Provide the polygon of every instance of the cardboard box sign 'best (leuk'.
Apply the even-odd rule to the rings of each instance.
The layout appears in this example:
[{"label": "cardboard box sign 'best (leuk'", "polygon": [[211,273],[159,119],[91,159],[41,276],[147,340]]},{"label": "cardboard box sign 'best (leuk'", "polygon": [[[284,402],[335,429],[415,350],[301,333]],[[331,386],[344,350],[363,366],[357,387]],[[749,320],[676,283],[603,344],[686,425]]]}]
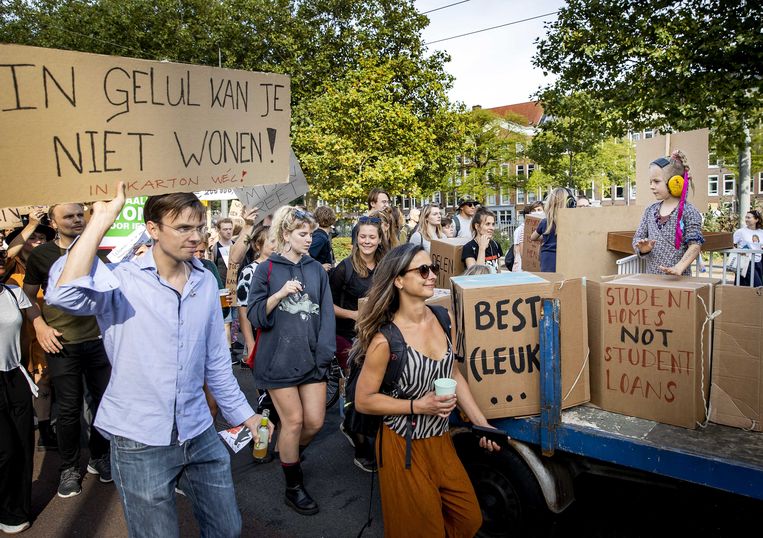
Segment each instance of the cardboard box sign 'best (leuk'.
[{"label": "cardboard box sign 'best (leuk'", "polygon": [[116,181],[125,180],[128,197],[287,182],[289,175],[290,133],[290,81],[288,76],[202,66],[151,61],[14,45],[0,45],[0,156],[3,191],[0,207],[105,199],[113,197]]},{"label": "cardboard box sign 'best (leuk'", "polygon": [[452,281],[454,312],[457,329],[456,353],[463,374],[478,405],[487,418],[511,417],[538,414],[540,410],[540,330],[542,298],[558,298],[560,302],[560,333],[562,384],[562,407],[567,408],[589,400],[589,376],[587,356],[588,343],[585,286],[585,279],[561,280],[561,275],[552,274],[536,275],[524,272],[454,277]]},{"label": "cardboard box sign 'best (leuk'", "polygon": [[706,282],[685,278],[650,275],[634,275],[615,279],[599,284],[590,282],[589,309],[599,309],[588,318],[591,324],[591,401],[606,410],[692,429],[705,419],[705,406],[710,376],[710,337],[713,325],[709,322],[703,327],[707,312],[712,312],[712,286]]}]

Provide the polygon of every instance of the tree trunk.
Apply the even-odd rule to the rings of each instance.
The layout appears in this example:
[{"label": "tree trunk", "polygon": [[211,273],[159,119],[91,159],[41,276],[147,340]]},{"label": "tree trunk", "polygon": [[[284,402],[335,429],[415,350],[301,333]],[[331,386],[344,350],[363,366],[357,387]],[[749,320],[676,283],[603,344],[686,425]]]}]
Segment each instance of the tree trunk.
[{"label": "tree trunk", "polygon": [[745,215],[750,211],[751,203],[750,191],[751,175],[751,135],[748,123],[745,120],[743,129],[744,131],[744,141],[739,153],[739,214],[739,225],[742,229],[745,225]]}]

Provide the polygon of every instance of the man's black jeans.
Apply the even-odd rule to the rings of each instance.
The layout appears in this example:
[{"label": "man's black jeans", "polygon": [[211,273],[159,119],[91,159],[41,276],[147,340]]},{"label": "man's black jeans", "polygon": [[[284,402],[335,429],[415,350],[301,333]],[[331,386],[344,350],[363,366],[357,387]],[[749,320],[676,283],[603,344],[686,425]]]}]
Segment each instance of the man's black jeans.
[{"label": "man's black jeans", "polygon": [[[61,471],[73,467],[79,469],[80,447],[81,417],[83,402],[83,374],[92,400],[92,412],[94,417],[109,381],[111,372],[111,367],[101,339],[97,339],[75,344],[63,344],[64,350],[55,354],[46,354],[49,371],[59,409],[59,414],[56,428],[57,432],[59,453],[61,458]],[[89,448],[91,458],[99,458],[109,453],[109,442],[91,425],[90,429]]]}]

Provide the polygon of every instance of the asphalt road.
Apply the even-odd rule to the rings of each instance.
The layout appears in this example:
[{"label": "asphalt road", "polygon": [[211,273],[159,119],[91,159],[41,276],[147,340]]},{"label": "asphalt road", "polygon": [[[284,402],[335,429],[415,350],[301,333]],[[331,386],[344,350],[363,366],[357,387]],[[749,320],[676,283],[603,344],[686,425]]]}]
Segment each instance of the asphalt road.
[{"label": "asphalt road", "polygon": [[[750,535],[750,525],[756,526],[763,509],[763,502],[676,482],[659,485],[594,476],[582,476],[576,482],[576,502],[561,515],[544,517],[511,535],[538,537],[565,537],[576,536],[629,538],[674,535],[700,537],[716,537]],[[277,461],[262,465],[254,464],[246,449],[231,457],[238,504],[243,517],[245,537],[356,537],[367,518],[371,483],[370,475],[359,470],[352,463],[352,449],[338,430],[339,418],[336,406],[329,411],[324,427],[308,451],[303,465],[307,488],[320,505],[320,513],[314,516],[300,516],[283,504],[283,476]],[[84,475],[82,495],[68,499],[56,497],[58,458],[57,452],[36,452],[33,490],[33,513],[36,518],[31,529],[22,535],[30,537],[126,537],[127,533],[118,495],[113,485],[100,483],[95,477]],[[183,496],[178,498],[180,535],[199,536],[190,504]],[[362,535],[367,538],[383,537],[378,489],[375,481],[372,503],[372,526]],[[236,368],[235,373],[244,392],[254,401],[252,377],[249,371]],[[82,467],[86,466],[87,450],[83,449]]]}]

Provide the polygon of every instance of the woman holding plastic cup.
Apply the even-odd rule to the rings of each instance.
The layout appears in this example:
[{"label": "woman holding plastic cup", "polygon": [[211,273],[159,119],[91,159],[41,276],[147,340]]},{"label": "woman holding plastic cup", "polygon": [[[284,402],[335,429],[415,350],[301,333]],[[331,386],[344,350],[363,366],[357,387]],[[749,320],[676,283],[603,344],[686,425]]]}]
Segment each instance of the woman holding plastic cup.
[{"label": "woman holding plastic cup", "polygon": [[[454,362],[452,343],[456,333],[446,334],[435,313],[424,302],[433,295],[439,266],[433,264],[429,255],[421,246],[408,243],[395,248],[386,255],[377,267],[372,286],[367,295],[369,308],[356,325],[358,335],[354,356],[365,357],[356,388],[355,401],[358,412],[383,416],[382,428],[377,438],[377,455],[385,531],[385,536],[473,536],[482,524],[481,512],[471,483],[457,455],[448,431],[448,417],[457,405],[475,425],[489,426]],[[398,328],[406,343],[406,365],[392,396],[379,392],[390,360],[390,345],[380,331],[389,322]],[[411,468],[405,466],[407,444],[404,432],[412,414]],[[497,450],[498,446],[482,437],[479,442],[484,449]],[[438,392],[447,391],[451,394],[435,395],[435,380]]]}]

